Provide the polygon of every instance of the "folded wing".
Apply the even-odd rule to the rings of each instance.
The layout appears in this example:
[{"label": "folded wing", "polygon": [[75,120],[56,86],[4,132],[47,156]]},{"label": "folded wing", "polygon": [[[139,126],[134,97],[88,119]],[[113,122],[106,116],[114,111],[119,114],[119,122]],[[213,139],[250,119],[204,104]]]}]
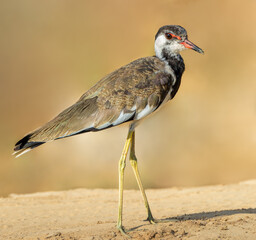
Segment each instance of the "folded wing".
[{"label": "folded wing", "polygon": [[14,150],[18,156],[46,142],[71,136],[91,131],[98,131],[121,124],[128,121],[136,121],[145,117],[156,110],[161,104],[170,94],[173,81],[172,76],[165,73],[164,68],[164,63],[154,56],[137,60],[113,72],[105,77],[89,90],[73,105],[66,109],[53,119],[41,127],[30,133],[16,143]]}]

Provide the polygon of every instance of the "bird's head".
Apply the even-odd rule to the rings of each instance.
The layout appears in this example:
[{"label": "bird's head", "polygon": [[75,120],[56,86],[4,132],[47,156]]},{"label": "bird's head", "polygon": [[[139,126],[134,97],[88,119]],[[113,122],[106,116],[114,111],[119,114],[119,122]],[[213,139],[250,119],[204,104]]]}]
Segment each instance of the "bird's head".
[{"label": "bird's head", "polygon": [[187,49],[192,49],[200,53],[204,53],[204,51],[200,48],[188,40],[186,31],[183,27],[176,25],[168,25],[161,27],[158,31],[155,37],[155,48],[156,56],[160,58],[162,58],[164,54],[173,55],[177,55],[181,51]]}]

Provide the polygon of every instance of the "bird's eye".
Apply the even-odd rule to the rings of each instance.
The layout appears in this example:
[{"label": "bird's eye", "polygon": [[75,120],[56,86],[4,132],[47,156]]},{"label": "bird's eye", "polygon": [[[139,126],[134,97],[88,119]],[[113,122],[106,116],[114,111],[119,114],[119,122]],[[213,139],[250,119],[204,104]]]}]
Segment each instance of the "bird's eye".
[{"label": "bird's eye", "polygon": [[166,33],[165,36],[168,40],[172,39],[172,35],[170,33]]}]

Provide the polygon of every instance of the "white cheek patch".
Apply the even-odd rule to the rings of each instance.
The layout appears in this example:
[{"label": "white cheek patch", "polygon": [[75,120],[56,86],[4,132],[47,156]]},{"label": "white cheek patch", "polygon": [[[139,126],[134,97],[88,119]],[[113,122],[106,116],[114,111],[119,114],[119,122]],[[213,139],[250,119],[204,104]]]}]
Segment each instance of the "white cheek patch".
[{"label": "white cheek patch", "polygon": [[178,53],[181,51],[185,49],[184,45],[179,43],[175,41],[173,42],[172,43],[168,45],[168,47],[171,52]]},{"label": "white cheek patch", "polygon": [[179,43],[177,39],[177,41],[173,40],[167,40],[165,36],[162,34],[163,35],[159,35],[155,41],[155,50],[156,56],[160,58],[161,59],[163,58],[162,54],[162,50],[165,49],[171,54],[171,53],[176,54],[180,52],[181,51],[186,49],[184,45]]}]

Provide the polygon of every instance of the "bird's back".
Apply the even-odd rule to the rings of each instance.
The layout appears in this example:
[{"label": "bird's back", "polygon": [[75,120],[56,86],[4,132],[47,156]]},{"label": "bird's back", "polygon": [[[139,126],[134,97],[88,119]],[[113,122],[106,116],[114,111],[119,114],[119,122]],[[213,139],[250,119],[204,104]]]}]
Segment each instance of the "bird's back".
[{"label": "bird's back", "polygon": [[139,120],[157,109],[165,99],[169,99],[175,87],[179,86],[180,79],[176,79],[174,74],[171,69],[166,69],[166,63],[154,56],[138,59],[120,68],[104,77],[95,85],[85,93],[81,97],[77,102],[62,112],[52,120],[36,130],[27,135],[15,145],[15,151],[20,151],[28,148],[32,148],[40,145],[45,142],[71,136],[90,131],[99,131],[129,121],[134,121]]}]

